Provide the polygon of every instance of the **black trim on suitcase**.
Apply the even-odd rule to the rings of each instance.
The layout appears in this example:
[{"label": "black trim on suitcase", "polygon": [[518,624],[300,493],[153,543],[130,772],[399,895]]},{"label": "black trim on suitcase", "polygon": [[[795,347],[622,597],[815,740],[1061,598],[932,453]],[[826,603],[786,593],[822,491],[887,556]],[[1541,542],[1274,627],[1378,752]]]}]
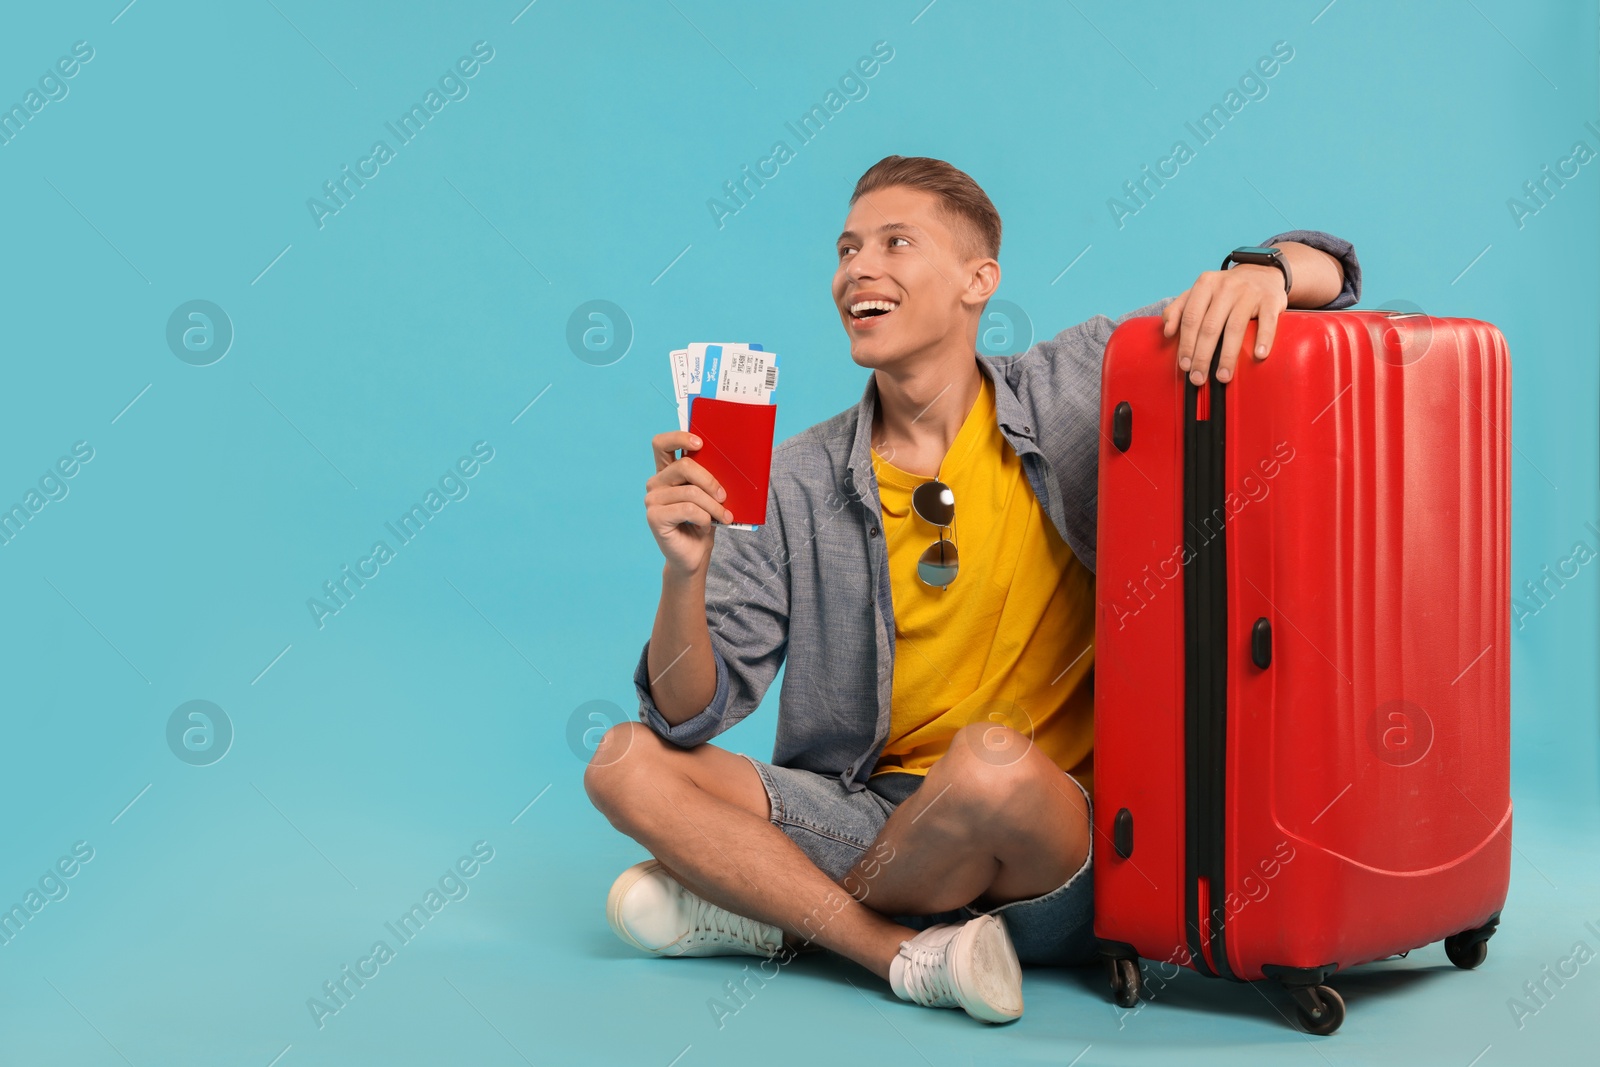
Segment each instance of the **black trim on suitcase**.
[{"label": "black trim on suitcase", "polygon": [[[1185,623],[1185,709],[1186,909],[1188,949],[1196,970],[1209,976],[1237,979],[1227,961],[1224,926],[1226,890],[1225,869],[1226,665],[1227,638],[1225,465],[1224,460],[1226,389],[1213,376],[1208,379],[1209,417],[1196,419],[1199,388],[1186,380],[1184,406],[1184,512],[1187,546],[1184,565]],[[1209,894],[1211,965],[1201,950],[1199,888],[1200,878],[1208,879]]]}]

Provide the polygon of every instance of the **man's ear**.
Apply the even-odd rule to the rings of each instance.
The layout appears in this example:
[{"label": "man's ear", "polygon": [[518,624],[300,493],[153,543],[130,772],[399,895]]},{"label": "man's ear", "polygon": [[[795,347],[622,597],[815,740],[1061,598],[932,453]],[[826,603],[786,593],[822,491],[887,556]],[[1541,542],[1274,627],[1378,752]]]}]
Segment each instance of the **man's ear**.
[{"label": "man's ear", "polygon": [[971,263],[966,289],[961,298],[963,303],[969,307],[980,308],[988,302],[998,288],[1001,277],[1001,269],[998,261],[992,258],[983,258]]}]

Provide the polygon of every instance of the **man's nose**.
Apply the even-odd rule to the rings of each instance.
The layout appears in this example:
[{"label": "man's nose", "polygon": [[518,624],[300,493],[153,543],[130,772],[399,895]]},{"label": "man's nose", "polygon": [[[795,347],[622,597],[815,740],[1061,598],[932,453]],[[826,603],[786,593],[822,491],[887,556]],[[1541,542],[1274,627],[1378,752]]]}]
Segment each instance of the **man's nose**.
[{"label": "man's nose", "polygon": [[862,279],[876,276],[876,263],[867,253],[857,252],[852,257],[845,271],[846,278],[852,282]]}]

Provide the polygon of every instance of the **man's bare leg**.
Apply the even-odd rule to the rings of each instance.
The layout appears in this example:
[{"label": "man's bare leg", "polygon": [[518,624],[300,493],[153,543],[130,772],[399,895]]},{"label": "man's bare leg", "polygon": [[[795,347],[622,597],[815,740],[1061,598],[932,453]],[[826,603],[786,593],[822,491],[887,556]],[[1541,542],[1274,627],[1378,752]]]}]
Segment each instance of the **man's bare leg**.
[{"label": "man's bare leg", "polygon": [[583,782],[591,800],[616,828],[646,847],[688,890],[736,914],[782,928],[792,943],[811,941],[852,960],[886,980],[900,944],[917,933],[859,902],[831,879],[770,820],[768,800],[757,772],[743,756],[707,744],[684,750],[663,740],[644,724],[630,721],[610,728],[592,758]]},{"label": "man's bare leg", "polygon": [[1027,737],[1006,727],[974,723],[957,732],[947,753],[931,768],[923,785],[893,812],[874,843],[843,881],[857,899],[884,915],[920,915],[948,911],[976,901],[988,907],[1045,894],[1061,886],[1083,863],[1088,854],[1090,829],[1084,794]]}]

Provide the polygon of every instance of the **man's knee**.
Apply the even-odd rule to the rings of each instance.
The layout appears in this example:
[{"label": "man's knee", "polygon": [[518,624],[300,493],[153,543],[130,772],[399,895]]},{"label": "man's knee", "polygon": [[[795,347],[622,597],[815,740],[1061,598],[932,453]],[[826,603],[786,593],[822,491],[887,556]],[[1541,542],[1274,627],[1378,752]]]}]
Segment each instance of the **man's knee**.
[{"label": "man's knee", "polygon": [[1035,748],[1030,738],[1009,727],[988,723],[971,723],[956,732],[947,751],[933,769],[941,772],[939,789],[950,787],[946,797],[963,817],[962,821],[980,833],[991,833],[999,826],[1012,824],[1025,825],[1037,821],[1042,790],[1050,784],[1043,779],[1045,773],[1064,778],[1051,760]]},{"label": "man's knee", "polygon": [[646,724],[636,721],[622,721],[607,729],[586,767],[583,780],[585,790],[595,808],[614,820],[643,782],[642,773],[659,753],[662,741]]}]

